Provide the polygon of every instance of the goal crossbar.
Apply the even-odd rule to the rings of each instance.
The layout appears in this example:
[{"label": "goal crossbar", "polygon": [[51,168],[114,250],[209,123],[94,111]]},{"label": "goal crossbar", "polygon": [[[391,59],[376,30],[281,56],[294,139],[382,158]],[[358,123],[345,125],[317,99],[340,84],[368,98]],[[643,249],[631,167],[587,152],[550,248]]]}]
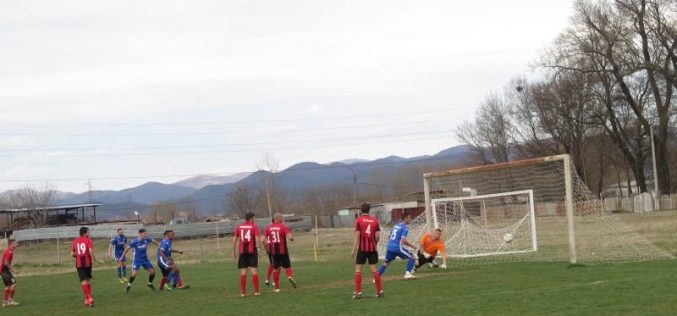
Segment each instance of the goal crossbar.
[{"label": "goal crossbar", "polygon": [[[565,203],[568,231],[569,255],[570,263],[574,264],[578,263],[575,230],[573,180],[571,174],[571,160],[570,155],[566,154],[558,155],[495,164],[469,167],[465,167],[453,169],[447,171],[428,173],[424,174],[424,190],[426,225],[426,231],[432,231],[432,202],[430,194],[430,181],[432,178],[463,174],[468,174],[495,170],[515,168],[530,165],[546,163],[556,161],[562,161],[564,168]],[[532,216],[532,220],[535,220],[535,216]]]}]

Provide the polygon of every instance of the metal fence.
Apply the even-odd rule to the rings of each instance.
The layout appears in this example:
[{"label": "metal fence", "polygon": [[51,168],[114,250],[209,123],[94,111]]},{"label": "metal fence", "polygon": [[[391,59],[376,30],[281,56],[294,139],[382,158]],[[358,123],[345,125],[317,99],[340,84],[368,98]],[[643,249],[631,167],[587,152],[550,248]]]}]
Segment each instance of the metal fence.
[{"label": "metal fence", "polygon": [[[167,226],[165,225],[158,225],[144,226],[140,224],[104,224],[88,226],[90,229],[90,236],[95,239],[100,238],[109,238],[115,235],[118,228],[122,228],[128,235],[132,235],[141,228],[145,228],[148,232],[149,236],[156,237],[162,236],[163,232],[168,229],[172,229],[176,233],[177,237],[186,238],[229,235],[233,233],[235,228],[242,221],[225,221],[223,222],[206,222]],[[56,239],[69,239],[76,238],[79,234],[79,230],[80,226],[69,226],[67,227],[58,227],[18,230],[13,232],[12,238],[21,241],[34,241]],[[293,231],[310,231],[313,227],[313,222],[311,216],[299,216],[297,217],[285,218],[285,224]],[[270,223],[270,219],[256,219],[256,224],[262,229]]]},{"label": "metal fence", "polygon": [[606,211],[611,212],[647,212],[660,210],[664,211],[673,210],[677,210],[677,194],[661,195],[659,199],[659,209],[656,205],[657,199],[654,198],[651,193],[645,193],[627,197],[611,197],[603,199]]}]

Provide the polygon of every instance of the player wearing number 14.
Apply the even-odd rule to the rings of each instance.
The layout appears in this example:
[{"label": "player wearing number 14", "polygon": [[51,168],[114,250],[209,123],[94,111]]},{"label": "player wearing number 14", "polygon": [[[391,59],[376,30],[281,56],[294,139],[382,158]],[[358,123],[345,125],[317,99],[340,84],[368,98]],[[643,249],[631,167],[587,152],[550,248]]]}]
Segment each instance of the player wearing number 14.
[{"label": "player wearing number 14", "polygon": [[76,260],[76,266],[79,278],[80,279],[85,300],[84,301],[85,306],[92,307],[95,305],[91,293],[92,266],[96,266],[96,260],[93,249],[93,243],[90,237],[88,227],[81,227],[79,231],[79,237],[74,240],[71,249],[71,254]]},{"label": "player wearing number 14", "polygon": [[[234,233],[233,242],[233,252],[232,250],[233,259],[238,261],[238,268],[240,271],[240,281],[241,297],[246,297],[246,279],[248,270],[251,272],[254,289],[254,296],[259,296],[259,281],[257,269],[258,265],[258,246],[262,245],[258,227],[254,222],[254,213],[247,213],[245,216],[245,221],[237,226]],[[239,259],[236,255],[236,249],[239,249]]]}]

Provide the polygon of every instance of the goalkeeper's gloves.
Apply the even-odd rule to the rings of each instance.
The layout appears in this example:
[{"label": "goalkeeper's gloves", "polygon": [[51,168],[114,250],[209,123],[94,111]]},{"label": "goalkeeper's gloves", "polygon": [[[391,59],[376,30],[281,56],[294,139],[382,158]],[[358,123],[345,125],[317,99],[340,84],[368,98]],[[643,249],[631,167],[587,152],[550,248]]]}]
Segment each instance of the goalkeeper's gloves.
[{"label": "goalkeeper's gloves", "polygon": [[427,259],[431,257],[431,254],[430,254],[426,252],[422,252],[423,256]]},{"label": "goalkeeper's gloves", "polygon": [[447,269],[447,268],[446,264],[441,264],[443,265],[438,266],[443,269]]}]

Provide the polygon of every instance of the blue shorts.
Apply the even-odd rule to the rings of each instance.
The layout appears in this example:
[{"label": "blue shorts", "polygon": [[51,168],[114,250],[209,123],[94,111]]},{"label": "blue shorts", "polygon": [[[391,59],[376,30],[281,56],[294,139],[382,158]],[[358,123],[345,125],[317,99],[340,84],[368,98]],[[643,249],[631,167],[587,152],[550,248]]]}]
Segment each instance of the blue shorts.
[{"label": "blue shorts", "polygon": [[414,258],[413,254],[406,249],[402,248],[398,249],[400,250],[388,250],[385,257],[385,262],[388,263],[394,260],[398,257],[402,258],[403,259],[410,259]]},{"label": "blue shorts", "polygon": [[113,259],[117,262],[126,262],[126,256],[123,256],[122,257],[123,253],[115,253]]},{"label": "blue shorts", "polygon": [[137,271],[142,267],[146,270],[154,269],[151,263],[152,262],[145,260],[147,261],[134,261],[132,267],[132,269],[133,271]]}]

